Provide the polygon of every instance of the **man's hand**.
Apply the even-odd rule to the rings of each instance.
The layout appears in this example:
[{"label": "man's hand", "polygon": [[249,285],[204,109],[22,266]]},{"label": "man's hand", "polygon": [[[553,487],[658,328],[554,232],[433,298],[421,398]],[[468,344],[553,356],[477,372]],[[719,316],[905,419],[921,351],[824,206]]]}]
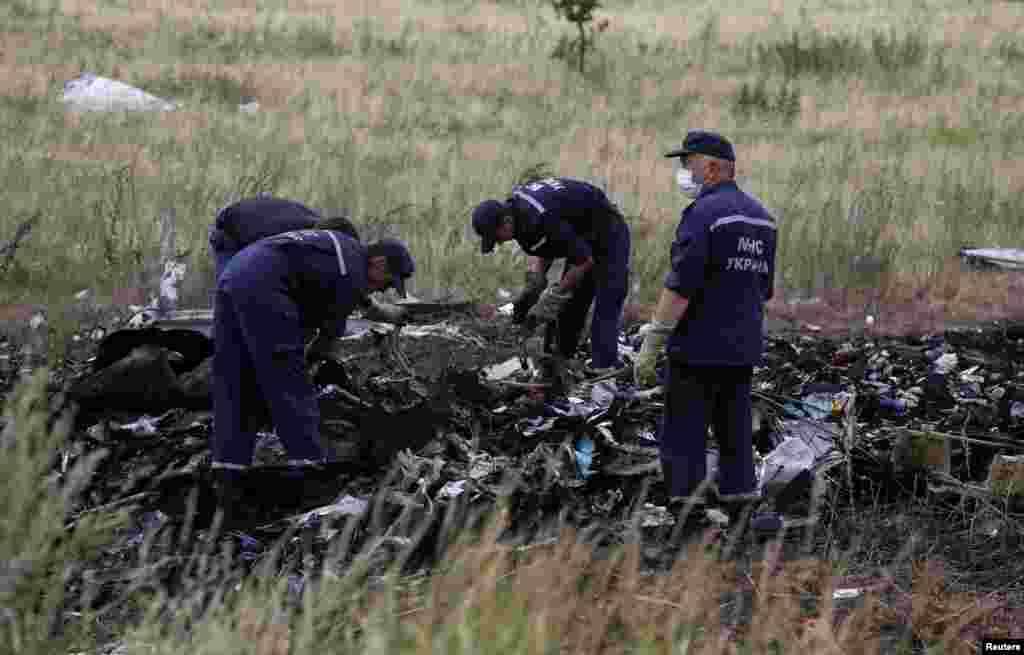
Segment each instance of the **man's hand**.
[{"label": "man's hand", "polygon": [[545,274],[538,271],[528,271],[525,276],[525,287],[520,293],[514,301],[513,308],[513,323],[523,323],[532,307],[537,303],[543,292],[546,284],[546,278]]},{"label": "man's hand", "polygon": [[653,320],[647,327],[647,331],[640,351],[634,365],[634,378],[636,385],[643,387],[653,387],[657,381],[656,371],[658,358],[665,348],[666,344],[674,329],[674,323]]},{"label": "man's hand", "polygon": [[563,291],[558,283],[554,283],[543,291],[540,298],[529,312],[528,317],[538,323],[546,323],[556,319],[571,297],[571,294]]}]

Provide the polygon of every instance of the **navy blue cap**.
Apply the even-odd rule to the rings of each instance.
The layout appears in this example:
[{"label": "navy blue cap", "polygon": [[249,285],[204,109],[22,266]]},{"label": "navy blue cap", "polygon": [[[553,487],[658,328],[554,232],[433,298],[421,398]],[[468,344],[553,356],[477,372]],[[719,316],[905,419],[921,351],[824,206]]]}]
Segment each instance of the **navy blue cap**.
[{"label": "navy blue cap", "polygon": [[389,269],[393,276],[392,285],[402,298],[406,297],[405,283],[406,279],[412,276],[415,271],[415,263],[409,251],[401,241],[393,238],[384,238],[373,244],[375,250],[380,248],[381,254],[386,257]]},{"label": "navy blue cap", "polygon": [[472,216],[473,229],[482,237],[481,252],[485,254],[492,252],[496,242],[495,233],[502,217],[506,212],[506,207],[502,202],[495,200],[486,200],[478,205],[474,210]]},{"label": "navy blue cap", "polygon": [[732,144],[724,137],[717,133],[703,130],[689,130],[685,138],[681,148],[666,153],[664,157],[684,157],[690,154],[701,154],[733,162],[735,161],[735,154]]}]

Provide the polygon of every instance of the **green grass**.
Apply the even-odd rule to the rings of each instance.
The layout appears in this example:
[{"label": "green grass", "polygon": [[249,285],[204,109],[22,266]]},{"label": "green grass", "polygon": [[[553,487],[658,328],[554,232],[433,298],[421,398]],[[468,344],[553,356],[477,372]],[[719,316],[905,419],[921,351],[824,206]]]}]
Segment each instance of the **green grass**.
[{"label": "green grass", "polygon": [[[458,287],[483,301],[518,283],[521,257],[509,248],[490,258],[479,257],[467,220],[475,201],[504,196],[519,173],[541,161],[558,174],[604,179],[645,238],[634,238],[635,299],[649,301],[658,293],[674,223],[685,200],[673,190],[670,164],[659,156],[690,127],[717,127],[737,143],[743,187],[761,197],[780,217],[779,281],[792,290],[808,287],[823,267],[837,285],[862,280],[849,264],[851,252],[884,257],[892,270],[928,271],[965,241],[1006,245],[1016,229],[1022,197],[989,173],[993,161],[1021,158],[1021,113],[991,110],[995,96],[1022,98],[1024,81],[1002,62],[1015,61],[1019,41],[1009,34],[995,42],[993,53],[943,43],[941,10],[974,11],[968,3],[949,2],[869,9],[878,20],[864,21],[856,11],[821,7],[850,20],[829,33],[815,31],[807,13],[788,9],[743,37],[731,36],[743,3],[696,4],[685,45],[652,27],[663,6],[640,1],[609,6],[613,26],[599,35],[585,77],[549,55],[569,27],[547,10],[506,1],[500,11],[528,17],[526,32],[423,29],[416,20],[473,16],[474,4],[408,3],[401,19],[289,14],[282,3],[270,3],[251,17],[251,28],[225,31],[216,14],[194,16],[189,29],[179,30],[170,16],[128,48],[115,35],[88,29],[56,3],[19,2],[6,7],[6,29],[39,35],[30,47],[19,50],[15,65],[39,75],[54,74],[42,65],[72,62],[80,69],[118,77],[176,101],[205,121],[192,132],[172,126],[173,117],[149,115],[89,115],[70,128],[58,99],[60,79],[54,78],[45,97],[3,97],[0,106],[5,144],[0,160],[5,215],[0,218],[0,237],[13,231],[19,217],[39,210],[47,218],[18,257],[19,271],[0,286],[0,301],[18,301],[94,285],[105,289],[133,279],[133,267],[156,253],[155,221],[162,207],[175,206],[181,220],[179,248],[191,252],[192,270],[206,271],[205,228],[229,191],[270,191],[323,207],[347,207],[359,221],[392,223],[410,243],[418,261],[417,288]],[[107,156],[94,163],[51,159],[48,150],[63,143],[83,147],[137,143],[159,170],[154,176],[132,168],[128,182],[119,177],[127,162]],[[865,193],[872,194],[869,221],[852,230],[845,221]],[[624,133],[606,149],[573,140],[582,129],[589,135]],[[475,160],[463,153],[481,141],[494,142],[494,159]],[[844,112],[852,102],[861,108],[836,123],[809,113],[807,100],[820,112]],[[236,105],[252,96],[261,101],[261,113],[240,115]],[[907,238],[915,223],[928,224],[929,244]],[[903,165],[910,161],[936,162],[923,177]],[[748,161],[744,155],[777,145],[769,160]],[[125,3],[108,3],[108,16],[131,15]],[[47,47],[45,34],[63,34],[59,47]],[[910,105],[920,106],[925,118],[908,118]],[[903,238],[883,244],[883,228]],[[208,64],[178,71],[175,64]]]}]

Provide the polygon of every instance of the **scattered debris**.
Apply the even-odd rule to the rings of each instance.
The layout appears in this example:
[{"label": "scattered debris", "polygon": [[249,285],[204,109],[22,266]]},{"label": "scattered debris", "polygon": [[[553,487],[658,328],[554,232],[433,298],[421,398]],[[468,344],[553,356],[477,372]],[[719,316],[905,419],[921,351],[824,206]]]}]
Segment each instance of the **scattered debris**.
[{"label": "scattered debris", "polygon": [[1020,270],[1024,269],[1024,249],[1014,248],[962,248],[959,253],[965,264],[975,269],[1001,269]]},{"label": "scattered debris", "polygon": [[90,73],[84,73],[77,78],[65,82],[63,90],[62,100],[68,109],[75,111],[172,111],[178,108],[175,104],[127,84]]},{"label": "scattered debris", "polygon": [[16,229],[12,238],[6,243],[0,246],[0,256],[3,260],[0,264],[0,275],[6,275],[13,261],[17,250],[21,244],[29,235],[42,216],[37,213],[20,223]]},{"label": "scattered debris", "polygon": [[[660,469],[657,434],[664,401],[661,388],[637,390],[628,375],[594,380],[567,366],[565,392],[531,396],[534,371],[521,365],[517,327],[500,317],[486,322],[462,304],[413,302],[413,321],[400,331],[353,317],[349,334],[309,370],[318,390],[323,435],[334,456],[330,463],[297,470],[285,464],[285,455],[267,423],[254,466],[243,475],[243,501],[254,520],[241,534],[243,562],[258,561],[279,536],[300,528],[311,552],[327,552],[336,539],[380,540],[382,552],[396,554],[404,544],[415,546],[405,565],[420,567],[437,555],[450,521],[486,512],[501,502],[511,519],[502,543],[525,545],[551,538],[555,523],[594,528],[601,543],[622,543],[638,526],[655,532],[673,527]],[[768,336],[764,366],[754,370],[753,426],[761,507],[750,523],[754,535],[768,535],[815,523],[816,494],[823,488],[851,485],[850,494],[870,498],[949,493],[972,501],[1024,496],[1024,325],[961,329],[919,338],[858,337],[841,342],[803,333]],[[214,494],[209,469],[211,312],[192,310],[152,317],[139,328],[112,330],[95,345],[88,364],[65,377],[66,394],[81,406],[71,438],[58,463],[65,469],[102,447],[107,453],[72,518],[110,506],[128,510],[141,521],[159,515],[161,526],[183,522],[195,497],[194,527],[204,531],[213,519]],[[711,433],[706,454],[709,472],[716,474],[719,451]],[[1004,534],[1017,524],[1005,521],[978,527],[987,534]],[[627,331],[621,349],[628,361],[639,337]],[[855,599],[860,585],[845,585],[836,600]],[[727,515],[708,514],[715,525],[728,525]]]}]

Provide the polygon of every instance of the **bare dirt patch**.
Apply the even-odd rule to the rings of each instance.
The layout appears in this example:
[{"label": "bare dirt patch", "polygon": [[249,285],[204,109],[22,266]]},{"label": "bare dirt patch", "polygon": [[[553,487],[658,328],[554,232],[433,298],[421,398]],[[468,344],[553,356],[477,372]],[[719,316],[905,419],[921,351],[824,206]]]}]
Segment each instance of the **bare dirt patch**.
[{"label": "bare dirt patch", "polygon": [[728,46],[734,46],[742,43],[750,37],[768,30],[772,25],[774,17],[763,14],[742,14],[740,15],[726,15],[721,17],[719,21],[719,43]]},{"label": "bare dirt patch", "polygon": [[105,13],[93,15],[87,14],[80,16],[80,25],[83,30],[91,32],[102,32],[108,34],[118,48],[136,49],[141,48],[152,34],[160,29],[161,16],[154,12],[141,11],[121,14],[109,14]]},{"label": "bare dirt patch", "polygon": [[529,31],[529,23],[525,15],[518,13],[513,13],[502,10],[499,6],[493,3],[483,3],[475,6],[472,14],[453,15],[449,14],[430,14],[417,18],[416,22],[419,29],[425,31],[450,31],[466,33],[487,33],[524,34]]},{"label": "bare dirt patch", "polygon": [[951,47],[958,47],[962,45],[975,44],[983,48],[990,48],[999,37],[1006,35],[1018,35],[1024,31],[1024,13],[1019,4],[1004,2],[992,2],[986,4],[981,11],[972,13],[950,12],[943,17],[942,27],[945,43]]},{"label": "bare dirt patch", "polygon": [[505,89],[518,96],[538,97],[543,96],[560,96],[562,84],[556,80],[535,78],[528,66],[520,64],[444,64],[434,63],[431,68],[432,77],[438,82],[445,84],[452,95],[476,95],[481,96],[494,95]]},{"label": "bare dirt patch", "polygon": [[897,127],[921,128],[930,126],[941,120],[947,127],[958,127],[964,124],[964,102],[973,102],[972,97],[961,94],[949,94],[922,96],[908,96],[865,92],[859,85],[855,85],[852,92],[846,96],[846,106],[839,109],[819,109],[815,98],[804,96],[801,100],[801,115],[799,121],[801,129],[820,129],[849,128],[870,130],[879,129],[891,120]]},{"label": "bare dirt patch", "polygon": [[221,32],[234,31],[253,31],[257,28],[259,10],[241,3],[220,8],[215,13],[210,11],[208,3],[188,2],[181,3],[162,0],[146,0],[133,4],[131,11],[115,12],[99,7],[98,3],[81,0],[62,0],[62,11],[65,15],[79,18],[82,28],[88,31],[108,33],[117,45],[128,48],[140,48],[151,34],[160,28],[164,20],[172,20],[179,31],[191,31],[197,19],[206,20],[213,29]]},{"label": "bare dirt patch", "polygon": [[158,164],[147,157],[145,146],[134,144],[55,144],[48,147],[48,157],[57,161],[76,163],[119,162],[129,163],[132,167],[135,174],[146,176],[157,176],[160,172]]},{"label": "bare dirt patch", "polygon": [[73,78],[81,72],[79,66],[72,64],[26,64],[20,65],[0,64],[0,79],[4,79],[4,84],[0,88],[0,95],[15,97],[45,97],[56,87],[62,86],[64,82]]},{"label": "bare dirt patch", "polygon": [[161,112],[154,117],[160,127],[154,129],[169,135],[177,142],[181,144],[187,144],[193,142],[197,136],[198,132],[209,127],[209,118],[205,113],[194,111],[176,111],[174,112]]},{"label": "bare dirt patch", "polygon": [[35,38],[33,34],[22,32],[0,32],[0,59],[12,56],[20,49],[27,48],[31,46]]},{"label": "bare dirt patch", "polygon": [[997,160],[992,163],[993,169],[993,175],[999,184],[1005,185],[1006,190],[1011,193],[1019,193],[1024,192],[1024,159],[1012,159],[1008,160]]},{"label": "bare dirt patch", "polygon": [[660,158],[667,144],[660,142],[656,130],[649,128],[635,128],[608,127],[604,128],[578,128],[573,131],[571,139],[561,147],[562,159],[577,157],[581,160],[602,161],[629,159],[648,160]]},{"label": "bare dirt patch", "polygon": [[504,143],[496,139],[475,139],[463,142],[462,147],[462,155],[466,160],[491,162],[499,160],[504,149]]},{"label": "bare dirt patch", "polygon": [[[225,64],[174,64],[173,73],[176,80],[183,82],[217,79],[231,81],[257,100],[263,110],[286,110],[291,101],[309,90],[322,97],[335,97],[339,112],[366,113],[371,115],[375,124],[379,123],[383,112],[383,99],[366,93],[370,74],[368,65],[349,62],[305,62],[299,63]],[[160,80],[167,72],[161,64],[142,67],[142,78]]]}]

